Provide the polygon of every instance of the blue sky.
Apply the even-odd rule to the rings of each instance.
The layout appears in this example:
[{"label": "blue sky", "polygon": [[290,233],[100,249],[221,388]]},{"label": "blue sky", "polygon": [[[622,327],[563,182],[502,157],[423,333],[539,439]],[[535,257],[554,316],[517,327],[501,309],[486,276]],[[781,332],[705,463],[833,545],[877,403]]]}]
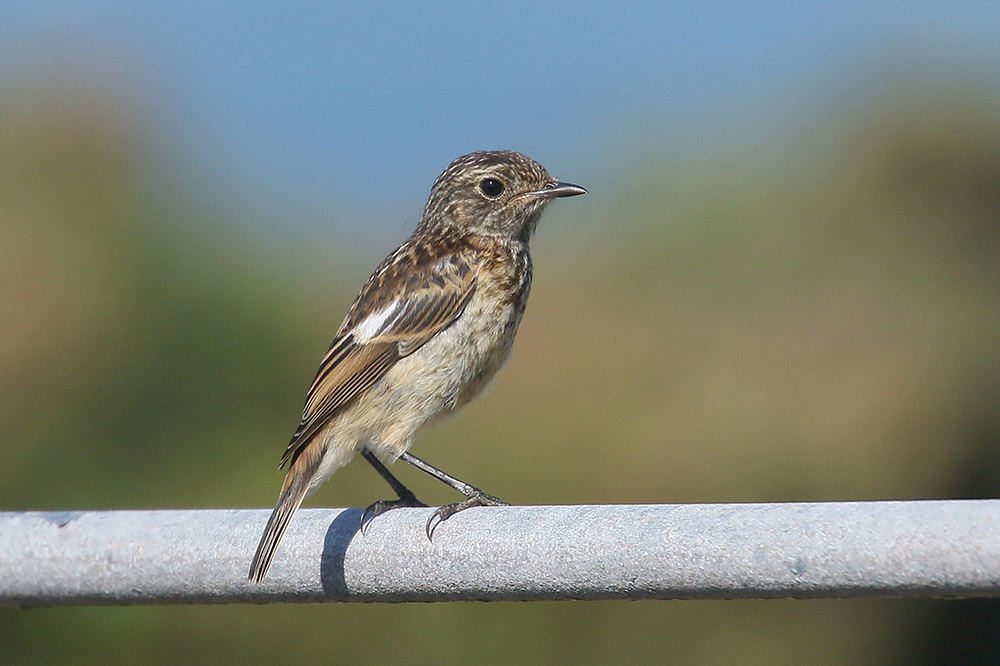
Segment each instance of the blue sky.
[{"label": "blue sky", "polygon": [[721,135],[737,138],[773,129],[795,114],[835,101],[840,89],[895,66],[974,72],[989,85],[1000,87],[1000,2],[803,2],[609,3],[593,6],[577,2],[261,3],[8,0],[0,5],[0,76],[13,79],[51,70],[121,82],[139,98],[146,128],[161,136],[192,180],[209,179],[221,192],[280,211],[294,201],[302,211],[332,206],[363,207],[388,214],[420,205],[434,176],[456,155],[478,148],[516,148],[537,158],[558,175],[590,181],[653,145],[699,145]]}]

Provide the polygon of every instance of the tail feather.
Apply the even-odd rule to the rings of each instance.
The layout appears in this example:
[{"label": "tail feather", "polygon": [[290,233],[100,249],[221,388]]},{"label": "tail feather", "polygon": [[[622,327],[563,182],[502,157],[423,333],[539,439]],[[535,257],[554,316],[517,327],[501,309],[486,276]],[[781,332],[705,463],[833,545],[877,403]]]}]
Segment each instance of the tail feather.
[{"label": "tail feather", "polygon": [[248,577],[250,581],[257,583],[262,581],[270,566],[277,548],[294,514],[300,506],[308,491],[316,465],[310,463],[306,456],[301,456],[287,473],[278,501],[270,516],[252,561]]}]

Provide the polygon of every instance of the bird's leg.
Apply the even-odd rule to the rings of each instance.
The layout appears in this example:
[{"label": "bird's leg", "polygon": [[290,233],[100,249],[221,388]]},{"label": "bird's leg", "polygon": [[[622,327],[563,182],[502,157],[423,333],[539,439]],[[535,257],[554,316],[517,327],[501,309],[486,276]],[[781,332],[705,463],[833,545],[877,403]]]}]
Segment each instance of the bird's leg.
[{"label": "bird's leg", "polygon": [[480,506],[507,506],[506,502],[454,477],[405,451],[399,458],[443,482],[466,496],[466,500],[442,506],[435,511],[428,520],[426,526],[427,537],[431,538],[434,530],[439,524],[455,514],[468,508]]},{"label": "bird's leg", "polygon": [[420,501],[414,494],[396,478],[371,450],[366,447],[362,451],[362,455],[389,484],[399,497],[395,500],[380,500],[370,505],[364,510],[361,520],[362,533],[368,521],[389,510],[401,507],[426,507],[427,505]]}]

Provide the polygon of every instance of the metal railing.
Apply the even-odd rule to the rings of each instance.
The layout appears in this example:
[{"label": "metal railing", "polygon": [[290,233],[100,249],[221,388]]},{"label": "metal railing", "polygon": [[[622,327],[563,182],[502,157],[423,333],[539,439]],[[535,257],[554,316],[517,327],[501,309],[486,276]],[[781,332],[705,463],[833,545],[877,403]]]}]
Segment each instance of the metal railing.
[{"label": "metal railing", "polygon": [[30,606],[50,605],[273,602],[630,599],[928,596],[939,597],[1000,596],[1000,500],[881,502],[497,507],[467,510],[439,526],[429,541],[423,529],[431,509],[398,509],[378,517],[360,532],[360,509],[303,509],[295,516],[266,579],[260,585],[247,582],[248,565],[269,512],[265,510],[113,511],[0,513],[0,604]]}]

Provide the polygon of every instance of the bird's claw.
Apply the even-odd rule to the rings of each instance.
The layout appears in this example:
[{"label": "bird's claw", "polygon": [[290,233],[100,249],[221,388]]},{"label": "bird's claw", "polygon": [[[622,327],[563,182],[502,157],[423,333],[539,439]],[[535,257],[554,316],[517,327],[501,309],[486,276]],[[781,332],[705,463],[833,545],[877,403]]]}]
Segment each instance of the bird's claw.
[{"label": "bird's claw", "polygon": [[374,502],[363,511],[360,522],[360,531],[364,535],[368,524],[376,517],[390,510],[405,507],[425,508],[429,506],[422,502],[411,492],[406,492],[408,493],[395,500],[382,500]]},{"label": "bird's claw", "polygon": [[509,504],[496,497],[481,491],[476,492],[478,493],[469,496],[463,501],[441,506],[432,513],[427,522],[425,527],[428,540],[432,539],[433,531],[443,522],[455,514],[466,509],[474,507],[491,506],[509,506]]}]

